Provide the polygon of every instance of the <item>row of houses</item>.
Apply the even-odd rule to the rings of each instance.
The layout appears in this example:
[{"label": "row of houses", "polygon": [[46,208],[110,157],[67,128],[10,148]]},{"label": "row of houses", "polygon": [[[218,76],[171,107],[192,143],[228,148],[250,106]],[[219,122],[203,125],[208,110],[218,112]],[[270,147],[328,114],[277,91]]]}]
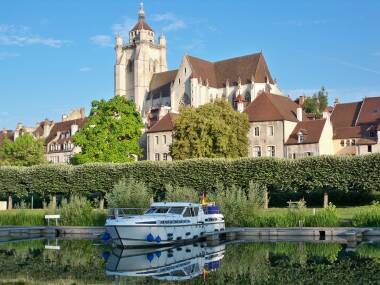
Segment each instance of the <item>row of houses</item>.
[{"label": "row of houses", "polygon": [[52,163],[69,163],[71,157],[76,153],[81,151],[80,147],[74,145],[72,138],[75,134],[77,132],[83,127],[87,120],[84,108],[79,108],[81,109],[73,110],[67,115],[63,115],[61,121],[56,122],[46,119],[36,124],[35,127],[27,127],[20,123],[16,126],[15,130],[11,130],[3,129],[0,133],[0,146],[6,138],[14,142],[18,137],[27,133],[32,135],[37,139],[44,139],[45,153],[46,160]]},{"label": "row of houses", "polygon": [[[248,137],[249,141],[248,157],[277,157],[294,159],[308,156],[325,155],[359,155],[380,152],[380,97],[364,98],[361,102],[345,103],[336,103],[334,107],[326,109],[321,119],[316,119],[305,113],[300,105],[286,96],[262,92],[242,111],[247,114],[250,125]],[[175,119],[179,114],[169,112],[151,128],[147,132],[147,159],[152,160],[171,160],[169,148],[172,141],[175,128]]]}]

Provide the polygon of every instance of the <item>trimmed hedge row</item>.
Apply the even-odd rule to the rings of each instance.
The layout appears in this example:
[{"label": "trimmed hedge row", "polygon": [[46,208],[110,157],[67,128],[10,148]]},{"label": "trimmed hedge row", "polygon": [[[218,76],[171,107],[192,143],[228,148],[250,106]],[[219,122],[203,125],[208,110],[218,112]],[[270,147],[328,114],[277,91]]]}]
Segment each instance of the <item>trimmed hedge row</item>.
[{"label": "trimmed hedge row", "polygon": [[30,167],[0,167],[0,194],[10,193],[19,194],[34,192],[46,195],[52,193],[91,193],[95,192],[106,193],[111,191],[115,183],[123,177],[130,177],[147,183],[149,187],[159,194],[165,184],[191,187],[199,191],[212,191],[217,183],[222,183],[226,186],[236,185],[243,188],[247,187],[250,181],[260,182],[266,185],[271,193],[303,193],[307,195],[319,191],[346,193],[380,193],[380,153],[362,156],[348,157],[328,156],[312,157],[294,160],[267,158],[243,158],[234,160],[220,159],[202,159],[166,162],[153,162],[149,161],[120,164],[101,163],[97,164],[86,164],[78,166],[60,165],[42,165]]}]

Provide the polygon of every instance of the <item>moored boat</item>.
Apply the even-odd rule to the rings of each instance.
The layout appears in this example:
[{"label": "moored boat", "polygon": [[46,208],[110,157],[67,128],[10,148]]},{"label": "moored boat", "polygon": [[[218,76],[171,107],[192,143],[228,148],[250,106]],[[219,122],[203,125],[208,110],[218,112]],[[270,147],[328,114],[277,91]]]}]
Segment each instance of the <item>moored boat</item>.
[{"label": "moored boat", "polygon": [[142,215],[130,215],[122,214],[124,209],[111,209],[111,215],[106,221],[106,229],[115,244],[123,247],[144,246],[158,246],[184,242],[199,239],[210,233],[225,230],[224,216],[220,212],[219,206],[211,203],[203,205],[202,204],[181,202],[158,202],[151,204],[150,208]]}]

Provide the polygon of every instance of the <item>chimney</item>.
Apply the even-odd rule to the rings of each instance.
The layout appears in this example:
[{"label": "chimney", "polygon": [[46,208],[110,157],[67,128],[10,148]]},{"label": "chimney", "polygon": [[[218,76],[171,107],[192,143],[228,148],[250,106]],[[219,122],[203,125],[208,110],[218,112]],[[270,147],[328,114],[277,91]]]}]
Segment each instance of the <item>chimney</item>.
[{"label": "chimney", "polygon": [[46,138],[49,136],[51,130],[51,126],[49,120],[46,118],[43,123],[43,137]]},{"label": "chimney", "polygon": [[85,108],[81,107],[80,110],[80,115],[82,119],[85,118]]},{"label": "chimney", "polygon": [[77,133],[75,132],[78,132],[79,128],[79,126],[75,123],[71,125],[71,136],[73,136]]},{"label": "chimney", "polygon": [[299,105],[302,107],[304,104],[305,100],[305,96],[304,95],[300,95],[302,96],[299,96]]},{"label": "chimney", "polygon": [[302,119],[303,113],[303,111],[301,107],[298,107],[296,112],[298,113],[296,113],[297,119],[298,121],[302,121],[303,117]]},{"label": "chimney", "polygon": [[336,97],[334,103],[334,108],[338,103],[339,105],[339,99],[340,98]]},{"label": "chimney", "polygon": [[327,107],[323,112],[322,115],[323,119],[329,120],[330,118],[330,113]]}]

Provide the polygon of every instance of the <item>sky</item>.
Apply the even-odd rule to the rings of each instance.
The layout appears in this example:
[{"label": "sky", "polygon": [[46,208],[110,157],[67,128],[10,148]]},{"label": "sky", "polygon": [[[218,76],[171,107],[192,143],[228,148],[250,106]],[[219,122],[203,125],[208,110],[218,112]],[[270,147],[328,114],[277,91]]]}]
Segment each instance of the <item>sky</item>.
[{"label": "sky", "polygon": [[[328,90],[330,104],[337,96],[341,102],[357,101],[367,96],[380,96],[380,1],[374,0],[293,0],[284,1],[230,0],[144,0],[146,20],[158,35],[164,33],[167,40],[169,69],[177,69],[183,55],[188,54],[214,61],[263,51],[273,77],[277,80],[282,91],[294,98],[302,94],[311,95],[323,85]],[[14,129],[18,121],[29,127],[46,118],[58,120],[72,109],[82,107],[89,111],[92,100],[108,99],[113,96],[114,35],[127,35],[129,30],[136,22],[140,0],[0,0],[0,128]]]}]

